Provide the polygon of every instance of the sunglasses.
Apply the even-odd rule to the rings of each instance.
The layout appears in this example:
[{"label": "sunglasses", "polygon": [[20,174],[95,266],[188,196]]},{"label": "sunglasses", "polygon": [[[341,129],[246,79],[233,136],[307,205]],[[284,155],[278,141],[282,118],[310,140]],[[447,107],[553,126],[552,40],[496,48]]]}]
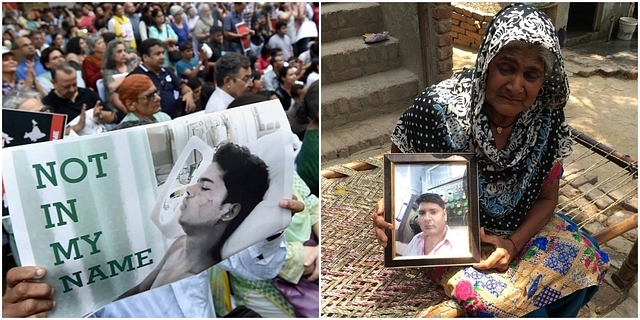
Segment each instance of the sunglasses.
[{"label": "sunglasses", "polygon": [[148,94],[142,97],[139,98],[145,98],[149,101],[153,100],[157,94],[159,97],[159,92],[160,91],[156,90],[155,91]]}]

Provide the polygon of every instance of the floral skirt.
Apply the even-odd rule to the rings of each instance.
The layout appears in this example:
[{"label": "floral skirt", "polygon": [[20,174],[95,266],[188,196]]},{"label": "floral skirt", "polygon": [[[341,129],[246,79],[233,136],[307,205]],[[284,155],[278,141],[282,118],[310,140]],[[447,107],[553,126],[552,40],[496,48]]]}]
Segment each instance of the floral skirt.
[{"label": "floral skirt", "polygon": [[469,312],[479,317],[520,317],[582,289],[600,284],[610,266],[608,254],[599,250],[597,243],[580,231],[572,220],[560,214],[554,214],[547,225],[529,241],[516,258],[512,260],[506,272],[488,271],[479,271],[471,267],[428,268],[428,273],[444,288],[447,295],[459,303]]}]

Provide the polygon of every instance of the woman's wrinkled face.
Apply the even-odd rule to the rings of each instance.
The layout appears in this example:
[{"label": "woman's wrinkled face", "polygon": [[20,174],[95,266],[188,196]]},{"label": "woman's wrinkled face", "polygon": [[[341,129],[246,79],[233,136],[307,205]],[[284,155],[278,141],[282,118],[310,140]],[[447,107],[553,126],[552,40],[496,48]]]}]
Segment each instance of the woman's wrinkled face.
[{"label": "woman's wrinkled face", "polygon": [[497,54],[495,58],[490,62],[487,78],[486,91],[486,101],[495,112],[506,117],[513,117],[530,108],[534,102],[542,86],[545,77],[544,64],[540,58],[538,51],[525,52],[521,50],[514,49],[507,51],[503,50]]},{"label": "woman's wrinkled face", "polygon": [[126,51],[125,46],[122,44],[118,44],[115,49],[113,54],[113,58],[117,65],[118,64],[122,64],[126,63],[127,54]]},{"label": "woman's wrinkled face", "polygon": [[106,48],[106,46],[104,41],[101,37],[100,39],[96,41],[93,48],[92,47],[92,51],[98,54],[103,54]]}]

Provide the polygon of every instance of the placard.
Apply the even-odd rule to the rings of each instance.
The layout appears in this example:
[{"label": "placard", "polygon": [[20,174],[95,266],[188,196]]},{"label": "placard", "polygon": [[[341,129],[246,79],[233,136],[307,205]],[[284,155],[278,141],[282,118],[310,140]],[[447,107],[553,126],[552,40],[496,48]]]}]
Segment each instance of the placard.
[{"label": "placard", "polygon": [[[203,270],[184,270],[184,263],[176,263],[175,253],[179,252],[193,259],[188,266],[200,265],[204,270],[235,253],[286,228],[291,221],[291,213],[278,206],[279,199],[291,197],[293,162],[292,136],[286,116],[278,99],[209,114],[201,112],[161,123],[71,139],[5,149],[3,153],[3,173],[8,204],[19,254],[23,265],[38,265],[48,269],[44,280],[55,287],[57,306],[49,315],[55,317],[78,317],[86,315],[108,304],[125,292],[138,291],[151,282],[155,288]],[[209,255],[199,255],[189,248],[211,248]],[[202,239],[199,246],[185,246],[194,239]],[[224,226],[221,232],[211,232],[220,226]]]}]

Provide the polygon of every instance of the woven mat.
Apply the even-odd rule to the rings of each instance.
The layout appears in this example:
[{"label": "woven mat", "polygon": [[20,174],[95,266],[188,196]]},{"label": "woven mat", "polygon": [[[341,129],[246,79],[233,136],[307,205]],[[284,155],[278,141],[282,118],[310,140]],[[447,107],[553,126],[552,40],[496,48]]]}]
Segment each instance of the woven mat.
[{"label": "woven mat", "polygon": [[[383,197],[383,169],[379,167],[371,170],[361,171],[349,170],[349,177],[322,180],[322,220],[321,311],[323,317],[393,318],[406,317],[416,317],[419,312],[446,299],[443,289],[427,278],[423,269],[416,268],[406,269],[390,269],[384,268],[383,248],[378,245],[374,234],[371,216],[376,202]],[[383,162],[379,161],[376,165],[381,166]]]}]

